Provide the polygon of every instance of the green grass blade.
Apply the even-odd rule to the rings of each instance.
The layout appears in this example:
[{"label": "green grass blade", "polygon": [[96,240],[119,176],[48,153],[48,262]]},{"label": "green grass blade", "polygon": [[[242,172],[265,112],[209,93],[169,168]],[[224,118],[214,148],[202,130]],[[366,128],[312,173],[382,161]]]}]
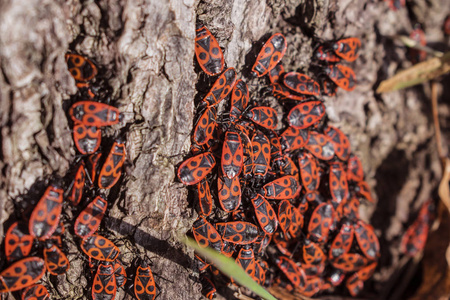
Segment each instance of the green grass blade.
[{"label": "green grass blade", "polygon": [[218,269],[224,274],[228,276],[233,278],[238,284],[249,289],[259,296],[267,300],[278,300],[274,297],[261,286],[250,277],[241,267],[236,264],[234,260],[223,255],[212,249],[208,248],[202,248],[198,245],[196,241],[187,237],[183,242],[188,246],[192,248],[200,255],[206,258],[210,262]]}]

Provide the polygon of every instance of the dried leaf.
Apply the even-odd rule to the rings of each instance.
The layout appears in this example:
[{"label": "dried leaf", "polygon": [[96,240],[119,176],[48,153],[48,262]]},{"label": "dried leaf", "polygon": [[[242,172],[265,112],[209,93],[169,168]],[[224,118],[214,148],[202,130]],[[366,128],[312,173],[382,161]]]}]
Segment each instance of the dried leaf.
[{"label": "dried leaf", "polygon": [[450,160],[449,158],[445,158],[443,162],[443,175],[439,186],[438,193],[441,200],[447,208],[450,213],[450,190],[449,186],[450,182]]},{"label": "dried leaf", "polygon": [[436,78],[446,73],[450,72],[450,52],[446,52],[442,57],[438,58],[432,58],[426,61],[417,64],[405,70],[401,71],[395,75],[393,77],[383,81],[381,83],[377,90],[377,93],[381,93],[393,91],[405,88],[419,84]]}]

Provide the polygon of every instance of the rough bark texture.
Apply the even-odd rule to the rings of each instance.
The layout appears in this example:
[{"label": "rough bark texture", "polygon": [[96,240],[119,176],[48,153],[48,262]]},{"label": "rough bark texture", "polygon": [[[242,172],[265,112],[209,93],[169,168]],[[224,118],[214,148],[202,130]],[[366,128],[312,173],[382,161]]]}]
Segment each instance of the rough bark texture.
[{"label": "rough bark texture", "polygon": [[[188,151],[194,115],[196,94],[201,98],[208,87],[203,79],[196,87],[198,75],[194,54],[195,22],[199,21],[207,25],[224,49],[226,64],[235,68],[249,83],[253,98],[263,97],[257,81],[248,79],[248,72],[262,43],[273,33],[282,32],[287,36],[288,50],[283,62],[287,70],[308,70],[314,46],[313,37],[327,40],[344,36],[356,36],[362,38],[363,46],[359,59],[352,65],[358,77],[358,87],[351,93],[340,91],[337,97],[324,99],[331,122],[349,136],[353,150],[361,157],[368,180],[378,201],[377,206],[364,207],[362,215],[376,227],[382,244],[380,267],[368,294],[383,293],[383,284],[397,268],[399,258],[398,245],[405,226],[411,222],[411,216],[436,186],[439,173],[426,86],[382,95],[373,93],[379,82],[407,65],[404,48],[391,41],[387,36],[409,32],[416,21],[422,23],[430,41],[442,41],[441,23],[449,10],[445,0],[424,1],[418,0],[408,4],[409,10],[390,11],[385,3],[380,1],[324,0],[295,1],[291,0],[212,0],[199,2],[194,0],[100,1],[27,1],[0,1],[0,124],[1,128],[0,195],[0,234],[4,232],[11,222],[26,215],[40,197],[49,179],[67,174],[76,157],[68,120],[66,102],[77,90],[67,69],[63,54],[72,51],[91,57],[100,69],[100,76],[112,90],[112,104],[119,107],[125,118],[121,123],[106,131],[108,137],[126,134],[129,156],[124,178],[109,194],[110,207],[101,230],[119,245],[128,271],[132,271],[134,258],[150,259],[161,294],[158,299],[195,299],[201,297],[192,262],[192,252],[178,241],[191,227],[196,215],[187,199],[187,190],[175,180],[175,167]],[[86,259],[80,252],[79,241],[73,238],[71,210],[66,208],[64,218],[68,227],[66,242],[71,267],[66,276],[52,277],[47,280],[53,299],[84,299],[89,297],[91,278]],[[131,291],[121,291],[116,299],[129,299]],[[448,101],[439,109],[449,112]]]}]

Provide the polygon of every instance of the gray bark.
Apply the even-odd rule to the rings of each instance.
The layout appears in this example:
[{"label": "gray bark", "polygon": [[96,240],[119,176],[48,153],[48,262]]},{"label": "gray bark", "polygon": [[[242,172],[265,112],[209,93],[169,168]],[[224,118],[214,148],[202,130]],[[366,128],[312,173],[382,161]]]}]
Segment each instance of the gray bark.
[{"label": "gray bark", "polygon": [[[191,227],[196,215],[187,199],[187,191],[175,178],[176,166],[188,152],[195,108],[194,100],[198,75],[194,70],[194,44],[196,19],[203,22],[217,38],[224,51],[226,64],[243,74],[252,65],[261,44],[271,33],[282,32],[287,36],[288,50],[283,62],[287,71],[308,70],[313,50],[312,36],[330,40],[342,36],[359,36],[364,43],[359,59],[352,65],[358,77],[358,87],[351,93],[340,90],[336,98],[325,98],[327,113],[332,123],[349,136],[353,150],[361,159],[379,205],[364,207],[362,213],[366,220],[372,220],[383,244],[382,271],[374,276],[376,281],[386,280],[396,267],[398,260],[398,239],[409,216],[428,196],[437,183],[439,166],[433,141],[433,132],[428,101],[423,99],[427,91],[421,87],[379,96],[373,93],[380,80],[392,75],[397,69],[405,66],[405,49],[394,44],[387,37],[412,27],[406,10],[392,13],[384,2],[340,0],[294,1],[222,0],[196,1],[191,0],[101,1],[0,1],[0,124],[1,128],[0,195],[0,233],[6,232],[6,223],[21,216],[19,208],[31,205],[19,199],[20,194],[34,204],[45,189],[45,179],[66,175],[75,159],[75,150],[64,104],[77,90],[63,58],[71,45],[75,45],[73,50],[94,59],[113,90],[113,103],[124,115],[124,121],[106,131],[106,136],[111,139],[126,127],[128,159],[123,182],[107,198],[112,204],[101,228],[120,245],[124,262],[132,270],[132,262],[136,257],[149,258],[161,292],[159,299],[195,299],[201,296],[192,263],[193,253],[178,241]],[[85,269],[86,260],[70,230],[65,234],[71,268],[66,275],[47,280],[53,299],[82,299],[89,296],[89,270]],[[415,1],[424,7],[416,16],[430,28],[437,28],[445,16],[445,0],[431,2]],[[254,98],[263,86],[247,78]],[[65,218],[70,229],[73,220],[69,209]],[[121,290],[117,300],[131,297]],[[440,32],[432,31],[432,38],[441,39]]]}]

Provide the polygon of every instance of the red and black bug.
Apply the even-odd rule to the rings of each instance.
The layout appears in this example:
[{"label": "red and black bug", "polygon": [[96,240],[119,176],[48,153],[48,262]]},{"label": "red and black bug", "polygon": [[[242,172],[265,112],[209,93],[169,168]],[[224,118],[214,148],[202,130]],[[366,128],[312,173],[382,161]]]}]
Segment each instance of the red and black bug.
[{"label": "red and black bug", "polygon": [[359,246],[363,254],[368,258],[374,260],[380,255],[380,247],[378,239],[376,235],[372,226],[368,224],[361,220],[358,220],[354,227],[354,233]]},{"label": "red and black bug", "polygon": [[213,85],[211,89],[208,93],[203,100],[203,104],[208,106],[212,106],[217,104],[221,101],[232,91],[234,86],[236,82],[236,72],[234,68],[229,68],[223,72],[219,77]]},{"label": "red and black bug", "polygon": [[293,208],[294,208],[291,203],[287,200],[283,200],[279,203],[278,208],[278,219],[281,229],[285,235],[288,231],[290,227],[292,222]]},{"label": "red and black bug", "polygon": [[244,111],[248,104],[249,100],[249,93],[247,85],[242,79],[238,79],[240,80],[237,80],[232,92],[231,98],[230,115],[231,122],[233,123],[240,118],[243,111]]},{"label": "red and black bug", "polygon": [[331,259],[331,263],[335,268],[340,270],[344,272],[353,272],[358,270],[367,264],[370,261],[365,257],[357,253],[346,253],[342,255],[332,260]]},{"label": "red and black bug", "polygon": [[87,175],[88,175],[91,182],[91,185],[93,185],[97,176],[97,171],[99,166],[98,164],[100,160],[101,156],[101,152],[97,153],[94,153],[88,156],[85,162],[86,166]]},{"label": "red and black bug", "polygon": [[65,254],[57,246],[50,243],[46,243],[45,249],[43,251],[44,258],[48,272],[53,275],[61,275],[65,273],[69,269],[70,265],[68,260]]},{"label": "red and black bug", "polygon": [[268,267],[267,263],[264,261],[262,261],[256,260],[255,267],[255,272],[253,278],[258,284],[263,285],[265,284],[266,278],[266,265],[268,269]]},{"label": "red and black bug", "polygon": [[348,199],[349,193],[348,184],[345,171],[342,165],[338,163],[332,163],[330,165],[329,180],[329,184],[331,196],[331,203],[335,209],[344,201]]},{"label": "red and black bug", "polygon": [[203,25],[197,24],[196,30],[195,47],[195,52],[198,62],[200,66],[204,72],[211,76],[216,75],[222,72],[224,65],[224,60],[223,53],[216,39],[207,28]]},{"label": "red and black bug", "polygon": [[80,213],[75,222],[74,229],[76,235],[84,239],[90,236],[95,233],[100,225],[102,219],[107,208],[107,202],[100,196],[98,196]]},{"label": "red and black bug", "polygon": [[126,273],[125,269],[121,262],[117,259],[113,262],[114,270],[114,275],[117,287],[123,287],[126,283],[127,276]]},{"label": "red and black bug", "polygon": [[217,125],[216,121],[216,117],[217,111],[215,107],[211,106],[212,107],[207,107],[199,119],[197,123],[194,131],[193,138],[194,142],[198,145],[204,145],[214,137],[213,135]]},{"label": "red and black bug", "polygon": [[63,190],[57,184],[51,184],[47,189],[34,209],[30,217],[29,224],[29,232],[31,235],[40,239],[46,239],[51,236],[58,226],[60,217],[61,216],[63,196]]},{"label": "red and black bug", "polygon": [[255,123],[267,129],[271,129],[274,130],[277,126],[277,113],[274,108],[268,107],[256,107],[245,113],[246,117],[250,119]]},{"label": "red and black bug", "polygon": [[103,103],[91,101],[80,101],[75,103],[71,106],[69,110],[69,114],[71,118],[74,122],[78,122],[83,124],[86,126],[101,127],[113,125],[118,123],[120,118],[120,113],[118,109],[112,106]]},{"label": "red and black bug", "polygon": [[198,198],[199,202],[198,203],[200,208],[200,212],[204,215],[207,216],[211,214],[212,210],[212,202],[213,202],[210,190],[210,186],[207,180],[203,180],[197,184]]},{"label": "red and black bug", "polygon": [[310,137],[310,131],[303,130],[297,129],[293,127],[289,127],[281,134],[280,138],[283,151],[287,152],[291,152],[299,149],[306,146]]},{"label": "red and black bug", "polygon": [[338,86],[347,91],[352,91],[355,89],[356,85],[356,77],[354,72],[350,67],[342,65],[337,64],[335,65],[328,65],[325,70],[326,73],[333,82]]},{"label": "red and black bug", "polygon": [[23,290],[21,298],[23,300],[49,300],[50,296],[46,287],[40,284],[38,284],[30,286]]},{"label": "red and black bug", "polygon": [[218,180],[218,196],[220,205],[225,212],[231,212],[239,208],[241,201],[241,188],[240,186],[239,177],[235,177],[232,179],[225,177],[220,177]]},{"label": "red and black bug", "polygon": [[308,238],[314,241],[319,243],[326,242],[328,238],[329,231],[334,218],[334,213],[333,208],[330,204],[324,203],[320,203],[314,210],[311,216],[308,226]]},{"label": "red and black bug", "polygon": [[214,157],[211,152],[206,152],[201,154],[197,155],[186,160],[179,166],[177,174],[179,179],[183,184],[188,185],[192,185],[197,183],[204,179],[212,170],[216,163]]},{"label": "red and black bug", "polygon": [[222,248],[222,240],[219,234],[212,224],[207,221],[204,217],[200,216],[193,224],[193,234],[195,239],[200,247],[210,247],[220,252]]},{"label": "red and black bug", "polygon": [[225,240],[235,244],[242,245],[251,244],[255,242],[258,236],[259,231],[257,226],[253,224],[248,222],[238,221],[233,221],[235,222],[217,223],[215,225],[223,240]]},{"label": "red and black bug", "polygon": [[300,170],[301,180],[302,184],[305,189],[307,193],[309,193],[319,188],[320,181],[319,172],[319,167],[318,162],[314,156],[306,151],[299,154],[298,159]]},{"label": "red and black bug", "polygon": [[6,232],[4,241],[6,258],[9,262],[18,260],[28,256],[32,249],[34,237],[30,235],[27,227],[24,224],[17,222],[12,223]]},{"label": "red and black bug", "polygon": [[323,283],[323,279],[320,277],[308,277],[306,281],[305,287],[302,289],[297,289],[301,294],[307,297],[311,297],[320,291],[322,287]]},{"label": "red and black bug", "polygon": [[288,122],[290,126],[299,129],[304,129],[312,126],[318,123],[322,119],[325,114],[325,107],[321,101],[310,101],[301,103],[292,108],[288,116]]},{"label": "red and black bug", "polygon": [[254,277],[255,273],[255,268],[256,263],[253,250],[249,245],[247,245],[242,248],[241,248],[235,261],[249,276]]},{"label": "red and black bug", "polygon": [[353,242],[354,233],[354,229],[352,225],[351,225],[349,221],[344,221],[342,224],[340,229],[338,233],[331,244],[329,252],[329,259],[332,260],[339,257],[344,254],[349,252]]},{"label": "red and black bug", "polygon": [[342,59],[334,53],[332,49],[330,49],[324,45],[322,45],[318,47],[315,53],[315,57],[319,60],[321,61],[325,61],[331,63],[335,63],[340,61]]},{"label": "red and black bug", "polygon": [[377,265],[377,263],[375,262],[359,270],[350,276],[348,278],[346,282],[346,286],[351,295],[354,297],[362,290],[364,285],[364,281],[365,281],[371,277],[374,272]]},{"label": "red and black bug", "polygon": [[350,143],[347,137],[342,131],[337,128],[332,126],[329,126],[325,128],[324,132],[330,139],[330,140],[333,144],[336,156],[342,160],[347,161],[349,157],[351,152],[350,147]]},{"label": "red and black bug", "polygon": [[72,184],[72,188],[67,198],[71,203],[71,204],[75,206],[79,204],[83,195],[84,188],[86,179],[86,174],[85,165],[83,161],[81,161],[76,168],[77,169],[75,175],[74,180]]},{"label": "red and black bug", "polygon": [[427,239],[429,231],[429,224],[427,220],[423,218],[419,216],[408,228],[405,233],[402,237],[400,244],[400,252],[409,256],[414,257],[418,253],[424,249]]},{"label": "red and black bug", "polygon": [[152,300],[156,298],[156,284],[151,270],[149,266],[144,263],[143,265],[139,266],[136,271],[136,275],[134,283],[134,291],[137,299],[142,300]]},{"label": "red and black bug", "polygon": [[267,200],[262,196],[260,194],[256,194],[251,200],[253,206],[255,211],[256,218],[259,224],[263,231],[267,234],[273,234],[276,230],[278,225],[278,221],[274,210]]},{"label": "red and black bug", "polygon": [[358,53],[361,47],[361,42],[359,38],[354,37],[350,37],[350,38],[341,39],[335,42],[332,47],[336,55],[347,61],[352,62],[356,60],[359,54]]},{"label": "red and black bug", "polygon": [[70,53],[65,55],[66,62],[68,66],[69,71],[74,79],[77,81],[84,82],[92,80],[97,74],[97,69],[93,62],[81,55]]},{"label": "red and black bug", "polygon": [[303,259],[305,263],[309,264],[313,264],[315,265],[323,263],[326,261],[326,257],[323,251],[319,245],[313,242],[308,239],[305,239],[303,247]]},{"label": "red and black bug", "polygon": [[79,122],[75,122],[73,130],[73,137],[75,145],[78,150],[81,154],[91,154],[97,151],[101,143],[101,129],[94,126],[87,126]]},{"label": "red and black bug", "polygon": [[267,137],[263,133],[258,131],[252,138],[251,142],[252,148],[252,153],[253,173],[256,178],[260,178],[266,175],[269,168],[270,162],[270,143]]},{"label": "red and black bug", "polygon": [[41,279],[45,272],[45,264],[44,260],[38,257],[28,257],[15,262],[0,273],[0,293],[17,291],[24,288],[34,284]]},{"label": "red and black bug", "polygon": [[355,189],[356,195],[363,198],[367,201],[371,203],[375,203],[375,201],[372,196],[370,188],[367,182],[363,180],[364,181],[361,181],[357,182]]},{"label": "red and black bug", "polygon": [[125,142],[121,139],[117,139],[113,144],[109,153],[103,165],[99,174],[98,180],[98,184],[99,188],[104,189],[109,189],[115,185],[120,178],[122,171],[122,167],[125,161],[126,157],[126,151]]},{"label": "red and black bug", "polygon": [[81,243],[81,248],[85,254],[92,258],[96,260],[112,262],[117,258],[120,253],[120,251],[116,245],[108,239],[100,235],[94,234],[84,239]]},{"label": "red and black bug", "polygon": [[334,147],[328,136],[314,131],[309,131],[309,139],[304,147],[309,151],[316,157],[323,160],[330,160],[334,157],[335,153],[334,151]]},{"label": "red and black bug", "polygon": [[364,178],[364,171],[360,160],[357,155],[351,154],[350,155],[347,164],[347,180],[351,181],[358,182],[362,181]]},{"label": "red and black bug", "polygon": [[289,72],[284,75],[284,83],[286,87],[297,93],[306,95],[310,95],[319,96],[320,94],[320,88],[319,84],[308,76],[304,74],[296,72]]},{"label": "red and black bug", "polygon": [[259,53],[255,63],[252,68],[252,74],[255,76],[260,77],[266,74],[278,64],[286,52],[287,46],[286,38],[281,33],[277,33],[272,35],[270,39],[266,42]]},{"label": "red and black bug", "polygon": [[280,78],[285,72],[284,68],[281,62],[274,67],[274,68],[269,71],[269,77],[270,81],[272,84],[279,83]]},{"label": "red and black bug", "polygon": [[262,191],[262,195],[268,199],[281,200],[288,199],[292,199],[296,197],[300,194],[301,188],[297,180],[292,176],[288,175],[279,178],[275,180],[264,185]]},{"label": "red and black bug", "polygon": [[280,256],[276,258],[276,264],[294,286],[294,287],[302,289],[305,287],[306,283],[306,275],[303,269],[302,269],[295,264],[292,260],[287,257],[283,256]]},{"label": "red and black bug", "polygon": [[234,130],[228,130],[225,135],[225,138],[223,144],[221,165],[223,174],[230,179],[234,178],[240,174],[243,166],[243,147],[241,139],[238,133]]},{"label": "red and black bug", "polygon": [[201,274],[200,277],[200,281],[202,285],[202,293],[207,299],[211,299],[215,298],[216,294],[216,289],[210,278],[208,278],[205,274]]},{"label": "red and black bug", "polygon": [[402,239],[401,245],[401,249],[403,253],[407,253],[408,255],[413,256],[424,248],[426,242],[429,229],[431,225],[432,221],[435,216],[435,207],[432,199],[428,199],[422,206],[420,210],[417,218],[411,226],[410,226]]},{"label": "red and black bug", "polygon": [[109,264],[99,264],[93,283],[92,288],[92,300],[113,300],[115,297],[117,289],[117,286],[114,274],[114,270],[113,265]]}]

